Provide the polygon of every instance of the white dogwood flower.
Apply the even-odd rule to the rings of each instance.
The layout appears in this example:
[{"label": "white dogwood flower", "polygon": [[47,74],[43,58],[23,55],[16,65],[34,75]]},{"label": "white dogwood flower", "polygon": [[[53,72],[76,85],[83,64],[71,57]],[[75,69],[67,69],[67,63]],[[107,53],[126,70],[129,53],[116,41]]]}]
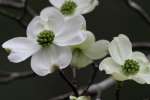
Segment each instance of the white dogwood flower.
[{"label": "white dogwood flower", "polygon": [[70,16],[80,14],[85,14],[91,12],[93,9],[94,11],[94,9],[99,3],[99,1],[97,0],[49,0],[52,5],[53,5],[60,10],[63,14],[63,15],[68,16]]},{"label": "white dogwood flower", "polygon": [[100,70],[104,70],[107,74],[111,74],[114,79],[117,80],[121,81],[128,80],[132,79],[138,83],[142,84],[146,83],[150,84],[150,65],[148,60],[145,55],[141,52],[138,51],[134,52],[132,50],[132,45],[130,41],[127,36],[126,36],[122,34],[117,37],[115,37],[109,45],[109,50],[111,57],[109,57],[103,60],[100,65],[99,68]]},{"label": "white dogwood flower", "polygon": [[91,100],[91,97],[89,96],[81,96],[77,97],[73,96],[68,97],[71,99],[69,100]]},{"label": "white dogwood flower", "polygon": [[81,68],[85,67],[93,62],[93,60],[95,60],[105,57],[108,53],[108,46],[109,42],[106,40],[101,40],[95,41],[95,37],[93,33],[89,32],[87,32],[87,39],[82,43],[78,45],[74,46],[73,45],[72,52],[73,50],[73,55],[71,63],[72,66],[79,68]]},{"label": "white dogwood flower", "polygon": [[76,16],[68,20],[65,20],[63,15],[56,9],[52,7],[48,7],[48,8],[43,9],[40,14],[40,16],[36,16],[29,24],[27,30],[27,37],[17,37],[9,40],[5,42],[2,46],[3,48],[8,49],[11,51],[8,57],[8,58],[11,62],[18,63],[32,56],[31,61],[31,67],[33,71],[37,74],[41,76],[44,76],[52,72],[58,67],[61,69],[66,68],[70,63],[72,58],[72,54],[70,48],[65,46],[69,46],[79,44],[86,40],[87,35],[84,32],[80,30],[82,26],[83,22],[85,22],[85,20],[83,16]]}]

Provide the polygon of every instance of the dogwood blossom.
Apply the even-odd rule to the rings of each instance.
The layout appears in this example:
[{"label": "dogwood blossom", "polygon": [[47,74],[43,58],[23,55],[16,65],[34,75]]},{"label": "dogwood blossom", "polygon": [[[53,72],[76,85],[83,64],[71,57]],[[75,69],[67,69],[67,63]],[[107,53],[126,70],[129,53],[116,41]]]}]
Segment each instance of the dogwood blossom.
[{"label": "dogwood blossom", "polygon": [[63,14],[63,15],[68,16],[70,16],[80,14],[85,14],[91,12],[93,9],[94,11],[94,9],[99,3],[99,1],[97,0],[49,0],[52,5],[53,5],[60,10]]},{"label": "dogwood blossom", "polygon": [[93,62],[93,60],[95,60],[105,57],[108,53],[108,46],[109,42],[106,40],[100,40],[96,41],[95,38],[94,34],[89,31],[88,33],[87,31],[87,39],[82,43],[78,45],[72,47],[73,55],[71,63],[71,65],[77,67],[77,68],[81,68],[85,67]]},{"label": "dogwood blossom", "polygon": [[70,63],[72,58],[72,54],[70,48],[66,46],[76,45],[82,43],[86,38],[86,32],[80,30],[82,26],[82,25],[85,21],[84,17],[79,15],[72,18],[68,20],[65,20],[63,15],[56,9],[52,7],[48,7],[48,8],[43,9],[40,14],[40,16],[36,16],[29,24],[27,28],[27,37],[17,37],[9,40],[2,44],[2,47],[11,51],[8,57],[8,58],[11,62],[18,63],[23,61],[31,56],[32,56],[31,61],[31,67],[33,71],[37,74],[41,76],[44,76],[48,74],[53,72],[56,68],[58,68],[62,69],[67,67]]},{"label": "dogwood blossom", "polygon": [[79,96],[81,97],[70,96],[70,98],[69,96],[70,100],[91,100],[91,97],[89,96]]},{"label": "dogwood blossom", "polygon": [[100,64],[99,69],[102,70],[106,70],[104,71],[108,74],[111,74],[114,79],[117,80],[121,81],[128,80],[132,79],[133,80],[141,84],[147,83],[150,84],[150,65],[148,60],[145,55],[141,52],[137,51],[133,52],[132,49],[132,45],[128,37],[122,34],[117,37],[115,37],[109,45],[109,50],[111,57],[109,57],[103,60]]}]

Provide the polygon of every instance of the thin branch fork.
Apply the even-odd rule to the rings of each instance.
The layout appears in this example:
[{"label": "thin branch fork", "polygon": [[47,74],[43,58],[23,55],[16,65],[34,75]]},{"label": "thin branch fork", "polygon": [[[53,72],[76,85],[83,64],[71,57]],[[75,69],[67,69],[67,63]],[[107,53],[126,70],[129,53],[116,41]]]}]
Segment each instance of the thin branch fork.
[{"label": "thin branch fork", "polygon": [[[98,96],[97,100],[98,100],[98,99],[101,95],[102,91],[103,91],[109,88],[115,84],[117,82],[114,80],[110,77],[111,78],[108,78],[103,81],[96,84],[91,85],[88,90],[88,95],[93,96],[99,95]],[[73,92],[69,92],[71,93],[67,93],[63,95],[61,95],[53,98],[47,99],[50,100],[67,100],[69,96],[73,95]],[[78,92],[81,93],[85,90],[86,87],[79,89]]]},{"label": "thin branch fork", "polygon": [[[27,0],[0,0],[0,5],[8,7],[16,8],[17,9],[22,9],[26,8],[27,12],[31,15],[33,16],[31,17],[33,17],[37,15],[35,11],[30,7],[29,7],[27,3],[29,1]],[[9,15],[8,14],[8,16],[9,16]]]},{"label": "thin branch fork", "polygon": [[33,17],[37,15],[35,11],[28,5],[28,0],[0,0],[0,6],[7,7],[8,8],[23,9],[23,12],[21,16],[16,16],[9,13],[4,10],[0,11],[0,14],[11,19],[17,21],[25,30],[28,24],[28,20],[27,22],[28,19],[25,18],[27,13],[28,15],[29,13],[29,16]]}]

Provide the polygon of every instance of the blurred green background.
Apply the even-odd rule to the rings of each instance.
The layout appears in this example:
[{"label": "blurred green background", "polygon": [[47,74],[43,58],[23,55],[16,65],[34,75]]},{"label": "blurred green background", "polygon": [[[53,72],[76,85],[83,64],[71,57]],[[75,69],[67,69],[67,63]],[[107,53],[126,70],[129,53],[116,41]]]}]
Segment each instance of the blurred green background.
[{"label": "blurred green background", "polygon": [[[149,24],[136,12],[130,8],[125,4],[124,0],[100,0],[100,4],[92,13],[85,15],[85,16],[87,20],[87,28],[95,34],[97,39],[105,39],[112,40],[112,37],[117,35],[121,33],[127,34],[131,39],[134,42],[138,42],[142,41],[146,42],[150,42],[150,24]],[[0,82],[0,100],[47,100],[52,97],[71,91],[70,87],[60,78],[58,72],[56,72],[52,74],[45,77],[33,77],[14,81],[8,84],[1,84]],[[136,83],[132,81],[128,81],[126,82],[125,82],[124,86],[121,91],[121,100],[147,100],[144,98],[150,98],[150,86],[148,85],[139,85]],[[20,26],[17,22],[8,18],[4,16],[0,15],[0,44],[11,38],[21,36],[26,36],[26,30]],[[1,47],[0,49],[0,70],[13,71],[24,71],[31,70],[30,65],[30,59],[29,59],[24,62],[16,64],[10,63],[7,59],[7,54]],[[83,86],[87,84],[92,72],[92,67],[88,67],[80,70],[79,69],[77,74],[78,76],[78,81],[80,86]],[[31,8],[33,8],[39,14],[40,10],[47,6],[50,6],[50,3],[46,0],[29,0],[29,4]],[[112,87],[104,92],[103,92],[102,96],[103,100],[115,100],[115,94],[114,96],[115,86]],[[150,15],[150,1],[148,0],[134,0],[141,4],[141,5]],[[101,81],[107,77],[103,72],[99,72],[96,78],[96,79],[95,83]],[[71,78],[71,72],[69,68],[65,69],[65,71],[66,76],[70,78]],[[18,14],[23,11],[21,10],[22,11],[13,12],[9,11],[9,13]],[[0,8],[1,11],[5,8]],[[145,51],[150,52],[148,49]]]}]

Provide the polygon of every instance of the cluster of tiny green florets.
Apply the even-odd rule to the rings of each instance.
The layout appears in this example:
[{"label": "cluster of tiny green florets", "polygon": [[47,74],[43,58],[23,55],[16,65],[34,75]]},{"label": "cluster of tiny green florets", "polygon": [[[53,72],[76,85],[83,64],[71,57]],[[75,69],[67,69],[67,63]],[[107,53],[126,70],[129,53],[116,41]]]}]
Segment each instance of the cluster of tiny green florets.
[{"label": "cluster of tiny green florets", "polygon": [[53,32],[51,31],[44,31],[40,33],[39,34],[37,40],[37,41],[39,44],[40,45],[43,47],[47,47],[51,45],[53,41],[55,36]]},{"label": "cluster of tiny green florets", "polygon": [[136,74],[139,70],[140,67],[137,61],[129,59],[125,61],[124,65],[122,65],[122,70],[125,75],[132,75]]},{"label": "cluster of tiny green florets", "polygon": [[76,48],[72,51],[74,52],[81,53],[83,51],[79,48]]},{"label": "cluster of tiny green florets", "polygon": [[62,6],[61,9],[60,9],[63,14],[66,15],[72,15],[75,11],[76,7],[77,9],[77,4],[71,0],[68,0],[70,1],[66,1]]}]

